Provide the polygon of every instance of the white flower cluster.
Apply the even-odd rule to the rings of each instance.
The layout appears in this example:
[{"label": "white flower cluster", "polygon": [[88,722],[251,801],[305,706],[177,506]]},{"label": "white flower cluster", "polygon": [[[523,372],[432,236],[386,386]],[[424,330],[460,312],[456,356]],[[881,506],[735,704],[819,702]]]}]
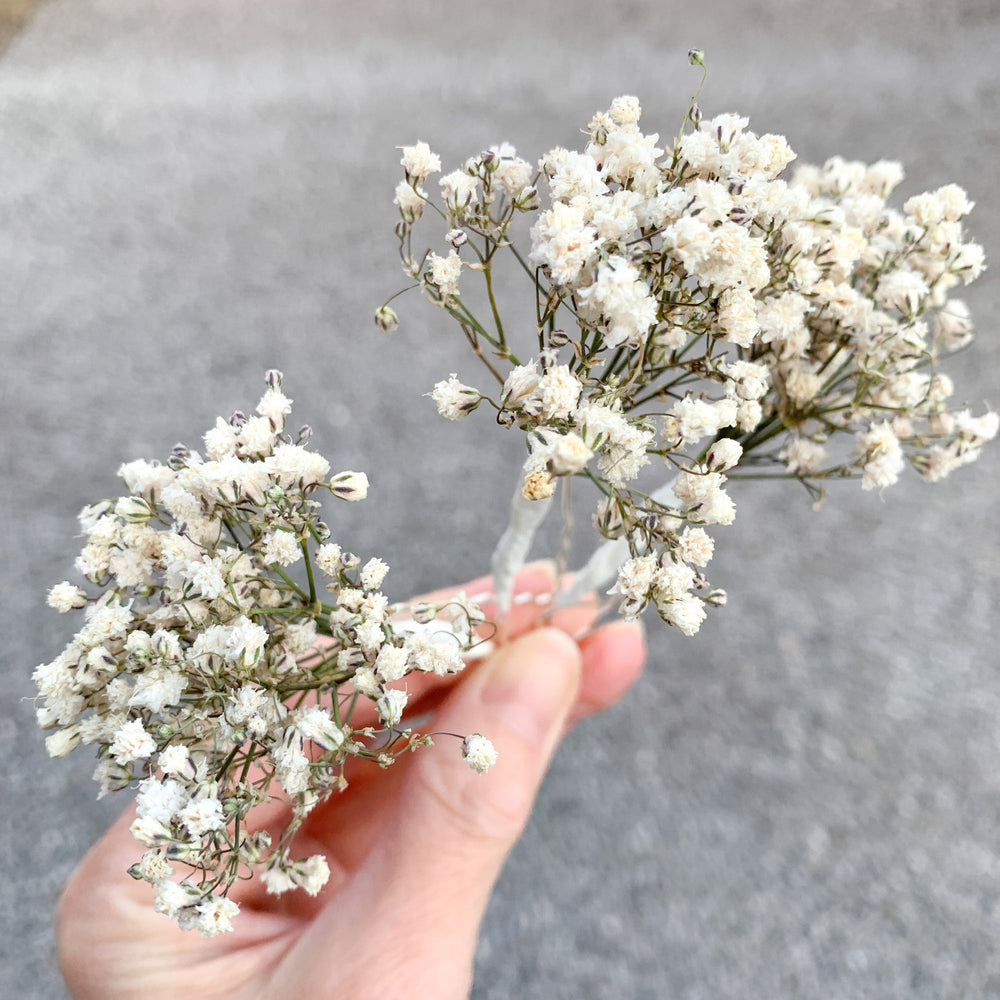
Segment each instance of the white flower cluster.
[{"label": "white flower cluster", "polygon": [[[392,607],[380,589],[389,567],[377,557],[363,562],[333,542],[312,495],[320,487],[345,500],[362,500],[369,486],[363,473],[329,474],[329,462],[283,432],[291,401],[281,392],[281,373],[269,371],[267,390],[254,415],[220,419],[204,437],[205,456],[178,445],[167,464],[135,460],[119,470],[129,494],[90,506],[80,515],[86,541],[76,565],[96,593],[63,581],[50,590],[49,603],[58,610],[84,609],[84,625],[56,660],[36,668],[39,725],[54,732],[45,741],[52,757],[63,756],[82,743],[97,747],[96,775],[102,795],[140,782],[133,836],[147,849],[130,873],[155,886],[155,909],[207,936],[228,930],[237,908],[226,892],[247,869],[260,869],[270,892],[298,886],[315,895],[327,879],[327,863],[321,855],[297,860],[290,852],[293,834],[309,811],[346,783],[351,760],[366,758],[387,767],[402,752],[430,743],[401,724],[408,693],[399,683],[411,672],[457,673],[485,617],[476,604],[460,593],[443,606]],[[276,797],[290,803],[291,819],[275,843],[267,830],[254,828],[253,807]],[[487,758],[478,753],[469,764],[479,771]],[[174,880],[176,864],[193,874]],[[299,581],[288,571],[292,566],[304,571]]]},{"label": "white flower cluster", "polygon": [[[908,460],[929,482],[976,458],[982,445],[997,434],[998,415],[948,411],[952,382],[935,364],[973,337],[968,308],[950,293],[983,271],[983,249],[965,238],[962,221],[973,205],[955,184],[909,199],[899,211],[886,203],[903,170],[888,160],[868,166],[835,158],[822,167],[800,167],[789,180],[779,176],[795,157],[784,137],[749,132],[747,119],[728,113],[703,121],[694,109],[672,146],[640,129],[641,106],[635,97],[620,97],[590,121],[584,150],[552,149],[532,168],[507,145],[490,149],[442,179],[439,211],[448,226],[449,256],[414,252],[415,201],[429,201],[420,185],[441,163],[422,145],[404,149],[407,176],[396,195],[403,214],[397,229],[405,272],[418,281],[428,299],[454,317],[497,385],[497,398],[451,378],[432,394],[442,414],[456,420],[486,401],[496,409],[498,423],[528,431],[530,454],[521,491],[528,501],[551,497],[561,476],[586,475],[603,493],[595,518],[604,536],[627,539],[630,555],[613,590],[628,617],[652,601],[665,620],[691,635],[704,617],[704,525],[730,524],[736,511],[724,483],[752,464],[803,482],[818,496],[824,480],[858,475],[865,490],[892,485]],[[528,359],[507,338],[495,292],[494,268],[505,250],[532,276],[538,322]],[[655,455],[675,476],[670,502],[652,501],[636,481]],[[476,317],[460,286],[467,272],[485,279],[490,318]],[[533,213],[528,253],[520,253],[512,229],[520,213]],[[538,186],[546,183],[550,202],[541,208]],[[707,603],[721,603],[722,592],[706,593]]]}]

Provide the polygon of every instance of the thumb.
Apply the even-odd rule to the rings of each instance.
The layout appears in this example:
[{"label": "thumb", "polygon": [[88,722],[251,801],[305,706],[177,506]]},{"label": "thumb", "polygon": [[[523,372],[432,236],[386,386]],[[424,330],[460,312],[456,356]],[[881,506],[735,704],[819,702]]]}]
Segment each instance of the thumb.
[{"label": "thumb", "polygon": [[546,627],[530,632],[502,647],[458,687],[441,706],[434,721],[434,730],[459,734],[481,733],[494,742],[500,759],[486,774],[475,774],[449,739],[439,736],[436,747],[419,753],[397,814],[395,843],[389,861],[391,884],[409,898],[422,898],[433,905],[438,926],[459,921],[466,929],[477,928],[493,884],[507,856],[525,826],[540,785],[561,736],[579,688],[582,658],[576,643],[562,631]]}]

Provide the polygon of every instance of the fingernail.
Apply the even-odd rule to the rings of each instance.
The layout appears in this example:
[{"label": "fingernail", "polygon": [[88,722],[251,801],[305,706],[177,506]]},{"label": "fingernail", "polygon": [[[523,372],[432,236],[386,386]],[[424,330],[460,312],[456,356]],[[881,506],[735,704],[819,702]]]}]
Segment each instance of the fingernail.
[{"label": "fingernail", "polygon": [[556,726],[560,725],[573,700],[579,681],[581,657],[576,645],[566,634],[554,629],[540,629],[525,635],[502,651],[492,665],[482,690],[481,700],[498,722],[526,740],[542,744]]}]

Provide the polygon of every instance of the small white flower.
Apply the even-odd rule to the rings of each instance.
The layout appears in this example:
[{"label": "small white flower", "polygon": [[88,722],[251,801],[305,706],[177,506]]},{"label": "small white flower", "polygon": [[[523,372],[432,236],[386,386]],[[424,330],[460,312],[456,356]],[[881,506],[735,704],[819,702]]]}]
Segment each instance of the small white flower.
[{"label": "small white flower", "polygon": [[390,689],[383,692],[376,702],[376,707],[380,717],[385,725],[391,727],[397,725],[401,719],[408,698],[406,690]]},{"label": "small white flower", "polygon": [[296,536],[289,531],[275,530],[264,535],[263,559],[268,563],[275,563],[282,566],[288,566],[302,558],[302,549]]},{"label": "small white flower", "polygon": [[257,413],[268,419],[277,431],[281,431],[284,426],[285,417],[291,412],[291,406],[293,401],[277,388],[270,387],[260,401],[257,407]]},{"label": "small white flower", "polygon": [[679,541],[679,554],[684,561],[700,567],[706,566],[711,559],[714,552],[714,541],[702,527],[688,527],[681,535]]},{"label": "small white flower", "polygon": [[678,628],[685,635],[690,637],[697,633],[706,616],[704,601],[696,597],[688,596],[669,601],[658,605],[658,609],[664,620]]},{"label": "small white flower", "polygon": [[123,765],[127,765],[139,760],[150,756],[156,749],[156,743],[154,739],[145,729],[141,719],[135,719],[125,723],[116,733],[109,749],[116,762]]},{"label": "small white flower", "polygon": [[438,381],[432,392],[428,394],[434,401],[440,415],[450,420],[458,420],[464,418],[478,406],[482,398],[481,394],[477,390],[458,381],[456,374],[452,373],[447,380]]},{"label": "small white flower", "polygon": [[151,849],[144,852],[138,864],[137,869],[140,878],[152,884],[157,884],[171,877],[174,873],[174,869],[169,863],[164,853],[157,849]]},{"label": "small white flower", "polygon": [[[412,223],[421,218],[427,198],[426,192],[421,188],[404,180],[399,182],[395,190],[394,202],[399,208],[404,222]],[[378,314],[376,314],[376,321],[378,324]]]},{"label": "small white flower", "polygon": [[465,666],[457,641],[452,636],[435,634],[432,630],[438,627],[436,623],[431,623],[423,630],[412,630],[406,637],[405,644],[415,668],[421,671],[443,676],[461,671]]},{"label": "small white flower", "polygon": [[400,162],[410,180],[415,184],[423,181],[432,173],[439,171],[441,167],[440,157],[432,152],[426,142],[419,141],[414,145],[401,147],[402,155]]},{"label": "small white flower", "polygon": [[64,581],[51,588],[47,596],[48,605],[61,613],[65,613],[72,609],[82,608],[86,603],[86,595],[81,588]]},{"label": "small white flower", "polygon": [[291,715],[291,722],[295,729],[303,738],[311,741],[328,751],[338,749],[343,743],[345,738],[343,733],[326,709],[319,706],[315,705],[295,710]]},{"label": "small white flower", "polygon": [[182,744],[170,744],[161,751],[157,759],[157,766],[166,775],[174,774],[184,777],[192,778],[195,772],[188,747]]},{"label": "small white flower", "polygon": [[158,886],[154,902],[154,910],[167,916],[172,919],[176,918],[181,910],[195,904],[200,897],[196,887],[186,882],[180,884],[169,881],[161,881]]},{"label": "small white flower", "polygon": [[239,905],[225,897],[214,896],[208,900],[198,905],[195,909],[198,915],[197,927],[202,937],[213,937],[221,933],[230,932],[234,929],[231,920],[239,913]]},{"label": "small white flower", "polygon": [[566,419],[576,407],[582,391],[582,383],[570,370],[568,365],[550,367],[539,380],[537,395],[540,400],[540,416],[546,420]]},{"label": "small white flower", "polygon": [[55,732],[45,739],[46,753],[53,758],[60,758],[66,756],[80,744],[81,734],[78,724]]},{"label": "small white flower", "polygon": [[452,250],[445,259],[434,253],[428,255],[429,275],[429,280],[438,287],[442,297],[457,296],[462,267],[462,262],[457,252]]},{"label": "small white flower", "polygon": [[466,763],[475,771],[480,774],[486,773],[498,761],[498,754],[492,742],[480,734],[471,734],[464,739],[462,746],[462,756]]},{"label": "small white flower", "polygon": [[512,368],[504,383],[501,395],[501,405],[516,408],[535,392],[539,382],[539,378],[535,361],[531,361],[528,365],[522,365]]},{"label": "small white flower", "polygon": [[398,647],[387,644],[381,647],[375,662],[374,668],[381,680],[386,683],[401,679],[407,672],[409,661],[409,649],[405,647]]},{"label": "small white flower", "polygon": [[324,855],[318,854],[295,863],[292,870],[292,879],[311,896],[316,896],[329,879],[330,873],[329,865]]},{"label": "small white flower", "polygon": [[279,895],[296,887],[296,883],[292,879],[287,867],[281,863],[275,863],[274,865],[265,869],[260,876],[269,894]]},{"label": "small white flower", "polygon": [[456,170],[442,177],[439,182],[442,192],[442,197],[449,210],[461,212],[478,198],[478,191],[479,179],[461,170]]},{"label": "small white flower", "polygon": [[548,467],[553,476],[563,476],[572,475],[582,470],[593,456],[593,451],[589,448],[580,435],[574,432],[570,432],[565,435],[560,435],[555,441],[548,452]]},{"label": "small white flower", "polygon": [[225,826],[225,820],[222,804],[217,798],[211,796],[191,802],[178,813],[178,817],[194,837],[200,837],[207,833],[220,829]]},{"label": "small white flower", "polygon": [[379,558],[371,558],[362,568],[360,574],[360,580],[362,587],[368,590],[377,590],[381,587],[389,568],[388,564]]}]

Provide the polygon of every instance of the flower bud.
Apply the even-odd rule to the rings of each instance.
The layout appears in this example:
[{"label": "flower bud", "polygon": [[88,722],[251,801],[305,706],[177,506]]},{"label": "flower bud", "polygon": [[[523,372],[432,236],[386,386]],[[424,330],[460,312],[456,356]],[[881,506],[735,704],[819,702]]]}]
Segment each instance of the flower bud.
[{"label": "flower bud", "polygon": [[722,438],[711,445],[707,453],[706,462],[709,469],[716,472],[728,470],[737,465],[743,453],[743,449],[739,442],[731,438]]},{"label": "flower bud", "polygon": [[329,487],[332,493],[341,499],[353,502],[363,500],[367,495],[369,484],[367,475],[362,472],[345,471],[336,475],[330,480]]},{"label": "flower bud", "polygon": [[508,375],[504,383],[501,395],[501,405],[517,407],[537,389],[539,378],[534,360],[528,364],[514,367]]},{"label": "flower bud", "polygon": [[115,505],[115,513],[129,523],[141,523],[148,520],[152,516],[153,511],[148,502],[139,497],[121,497]]},{"label": "flower bud", "polygon": [[619,504],[610,497],[602,500],[594,517],[594,525],[598,532],[606,538],[619,538],[624,530],[624,523]]},{"label": "flower bud", "polygon": [[378,329],[383,333],[390,333],[395,331],[398,327],[398,317],[395,311],[387,305],[383,305],[375,312],[375,323]]},{"label": "flower bud", "polygon": [[558,438],[550,454],[548,466],[548,471],[555,476],[572,475],[582,470],[593,455],[592,451],[578,434],[574,432],[570,432]]},{"label": "flower bud", "polygon": [[538,191],[534,186],[527,186],[516,196],[513,203],[515,208],[519,211],[524,212],[533,211],[539,208],[540,202]]}]

